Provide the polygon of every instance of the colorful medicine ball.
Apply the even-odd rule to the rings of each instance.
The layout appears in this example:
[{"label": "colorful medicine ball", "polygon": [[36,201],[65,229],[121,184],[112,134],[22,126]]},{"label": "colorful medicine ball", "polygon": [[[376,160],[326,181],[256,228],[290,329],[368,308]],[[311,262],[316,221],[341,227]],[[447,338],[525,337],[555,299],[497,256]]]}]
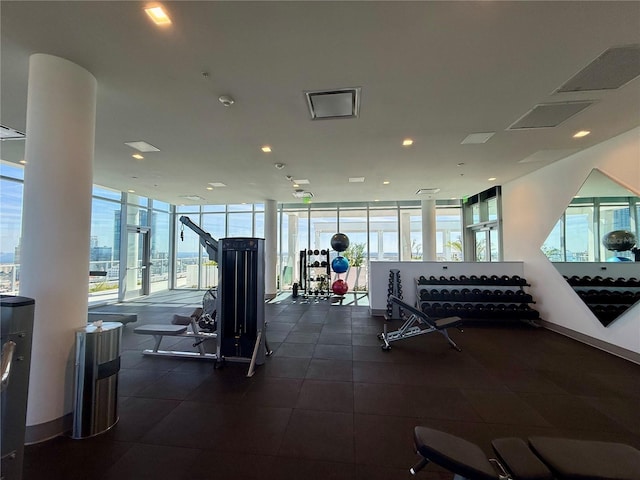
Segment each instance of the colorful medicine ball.
[{"label": "colorful medicine ball", "polygon": [[339,256],[332,260],[331,265],[332,270],[337,273],[344,273],[348,270],[349,266],[349,262],[348,261],[345,257]]},{"label": "colorful medicine ball", "polygon": [[331,246],[334,250],[338,252],[342,252],[346,250],[349,246],[349,238],[345,234],[341,233],[337,233],[332,236],[331,241]]},{"label": "colorful medicine ball", "polygon": [[344,295],[348,290],[348,285],[344,280],[341,279],[335,280],[332,285],[332,291],[337,295]]},{"label": "colorful medicine ball", "polygon": [[610,232],[603,236],[602,240],[602,244],[607,250],[614,251],[627,251],[634,247],[636,243],[636,237],[632,232],[623,230],[616,230]]}]

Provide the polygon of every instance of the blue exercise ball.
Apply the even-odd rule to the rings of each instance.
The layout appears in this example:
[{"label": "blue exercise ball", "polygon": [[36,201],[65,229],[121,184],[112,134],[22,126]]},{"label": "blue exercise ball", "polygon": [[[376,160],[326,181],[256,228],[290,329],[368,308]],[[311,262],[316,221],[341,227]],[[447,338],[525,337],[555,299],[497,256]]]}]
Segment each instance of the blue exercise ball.
[{"label": "blue exercise ball", "polygon": [[334,258],[332,262],[331,263],[332,270],[337,273],[344,273],[348,270],[349,266],[349,262],[348,261],[345,257],[339,256],[335,258]]},{"label": "blue exercise ball", "polygon": [[341,233],[337,233],[332,236],[331,241],[331,246],[334,250],[338,252],[342,252],[346,250],[349,246],[349,239],[346,234]]}]

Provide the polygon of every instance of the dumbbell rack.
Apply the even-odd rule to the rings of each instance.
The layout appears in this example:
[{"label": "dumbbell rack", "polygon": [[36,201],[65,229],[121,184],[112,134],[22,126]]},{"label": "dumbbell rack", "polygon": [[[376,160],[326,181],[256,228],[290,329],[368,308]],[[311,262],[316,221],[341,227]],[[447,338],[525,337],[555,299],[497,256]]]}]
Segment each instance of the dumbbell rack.
[{"label": "dumbbell rack", "polygon": [[593,277],[585,276],[576,276],[568,277],[564,277],[603,326],[607,327],[631,306],[640,300],[640,280],[636,278],[622,278],[614,279],[610,277],[605,278],[598,276]]},{"label": "dumbbell rack", "polygon": [[329,260],[330,253],[329,249],[315,250],[300,250],[300,269],[302,281],[300,287],[303,298],[308,298],[313,297],[319,299],[325,299],[331,297],[331,268]]},{"label": "dumbbell rack", "polygon": [[431,317],[438,318],[453,316],[458,316],[467,321],[481,322],[496,321],[522,321],[538,326],[535,321],[539,319],[539,312],[529,305],[535,303],[531,295],[523,289],[530,286],[525,279],[515,276],[490,276],[484,275],[467,277],[462,275],[458,277],[428,277],[422,276],[416,280],[417,297],[421,310]]},{"label": "dumbbell rack", "polygon": [[[396,269],[390,269],[389,278],[388,296],[392,295],[402,300],[402,287],[401,283],[400,270]],[[402,310],[399,305],[388,300],[386,309],[385,320],[401,320],[403,317]]]}]

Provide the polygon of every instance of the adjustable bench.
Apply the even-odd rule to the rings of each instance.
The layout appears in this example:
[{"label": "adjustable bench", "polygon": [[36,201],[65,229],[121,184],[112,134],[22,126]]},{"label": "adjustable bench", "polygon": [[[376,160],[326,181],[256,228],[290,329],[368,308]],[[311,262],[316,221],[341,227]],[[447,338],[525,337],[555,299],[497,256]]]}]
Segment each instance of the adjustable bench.
[{"label": "adjustable bench", "polygon": [[480,447],[468,441],[450,434],[429,428],[419,426],[414,428],[414,440],[417,453],[423,458],[409,471],[414,475],[430,462],[434,463],[452,472],[456,480],[591,480],[637,480],[640,476],[640,451],[628,445],[617,443],[546,437],[530,437],[527,442],[519,438],[507,438],[492,440],[492,446],[499,459],[488,459]]},{"label": "adjustable bench", "polygon": [[391,332],[387,332],[387,326],[385,322],[384,327],[384,331],[378,335],[378,338],[383,341],[382,350],[387,351],[391,349],[390,343],[408,338],[433,332],[437,332],[443,335],[455,350],[462,351],[448,335],[447,328],[454,327],[459,327],[462,321],[460,317],[455,316],[439,319],[433,319],[418,309],[409,305],[393,295],[389,295],[389,301],[398,305],[410,314],[402,326],[397,330]]},{"label": "adjustable bench", "polygon": [[[134,333],[145,335],[152,335],[156,341],[153,349],[144,349],[142,354],[152,356],[160,356],[182,358],[191,358],[217,361],[219,359],[217,354],[211,353],[207,353],[204,347],[204,341],[211,340],[217,338],[217,333],[201,331],[198,325],[198,320],[202,313],[202,308],[197,308],[190,316],[174,315],[171,324],[151,324],[139,326],[134,329]],[[193,347],[197,347],[197,351],[190,352],[186,351],[160,350],[160,346],[162,341],[165,336],[174,337],[181,337],[194,339]],[[187,330],[190,325],[191,331]]]}]

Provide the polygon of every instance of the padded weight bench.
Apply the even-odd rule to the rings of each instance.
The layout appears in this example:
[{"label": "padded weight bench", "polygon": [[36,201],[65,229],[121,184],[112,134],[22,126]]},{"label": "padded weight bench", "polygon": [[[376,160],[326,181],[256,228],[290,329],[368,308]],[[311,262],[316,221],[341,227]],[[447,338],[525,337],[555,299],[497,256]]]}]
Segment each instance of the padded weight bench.
[{"label": "padded weight bench", "polygon": [[391,349],[390,343],[408,338],[433,332],[437,332],[443,335],[455,350],[462,351],[448,335],[447,328],[454,327],[459,327],[462,321],[460,317],[455,316],[439,319],[433,319],[418,309],[404,302],[394,295],[389,295],[389,301],[398,305],[404,310],[411,313],[403,324],[398,330],[387,332],[387,326],[385,322],[383,333],[378,334],[378,338],[383,341],[382,350],[387,351]]},{"label": "padded weight bench", "polygon": [[640,451],[628,445],[617,443],[578,440],[547,437],[531,437],[527,442],[519,438],[505,438],[492,441],[492,446],[499,459],[488,459],[480,447],[459,437],[426,427],[417,426],[414,430],[414,441],[417,452],[423,459],[409,471],[414,475],[430,462],[434,463],[452,472],[456,480],[601,480],[637,480],[640,476]]},{"label": "padded weight bench", "polygon": [[[191,358],[218,361],[218,355],[213,353],[207,353],[204,347],[204,341],[211,340],[217,338],[217,333],[211,332],[203,332],[198,326],[198,320],[202,314],[202,308],[197,308],[190,316],[174,315],[171,324],[151,324],[139,326],[134,329],[134,333],[145,335],[153,335],[155,342],[154,348],[142,350],[144,355],[183,358]],[[160,345],[164,336],[175,337],[181,337],[194,339],[193,347],[197,347],[197,351],[190,352],[186,351],[174,351],[160,350]],[[190,332],[188,329],[189,325],[191,328]]]}]

